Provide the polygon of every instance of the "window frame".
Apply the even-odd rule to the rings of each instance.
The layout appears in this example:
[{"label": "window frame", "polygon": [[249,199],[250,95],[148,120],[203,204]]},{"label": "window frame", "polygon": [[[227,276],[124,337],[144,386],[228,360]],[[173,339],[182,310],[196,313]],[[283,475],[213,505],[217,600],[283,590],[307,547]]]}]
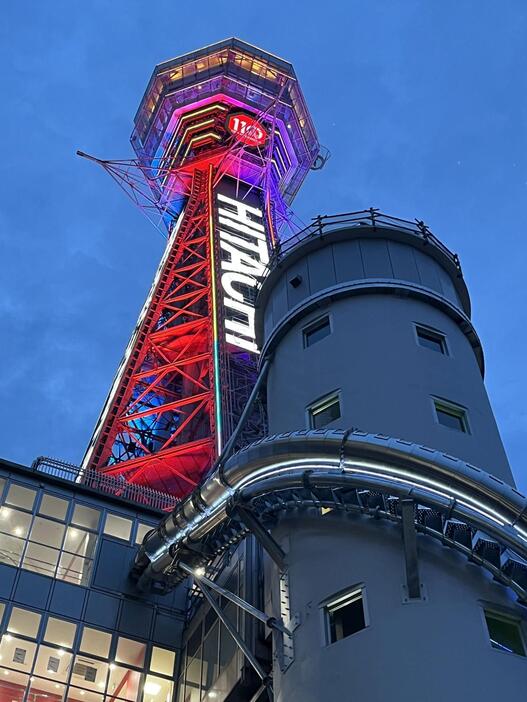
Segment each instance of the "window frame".
[{"label": "window frame", "polygon": [[[333,645],[362,632],[369,628],[371,624],[366,592],[366,588],[364,583],[359,583],[353,586],[337,592],[319,604],[322,627],[322,642],[325,647]],[[360,594],[362,605],[364,621],[364,627],[353,633],[336,640],[332,641],[331,630],[330,614],[332,610],[331,607],[339,603],[340,601],[353,598],[356,594]]]},{"label": "window frame", "polygon": [[[471,435],[472,433],[468,416],[468,409],[464,406],[437,396],[432,396],[431,398],[434,417],[436,424],[449,430],[457,432],[461,434]],[[447,425],[440,421],[438,411],[438,409],[445,414],[449,414],[452,416],[458,417],[461,421],[462,428],[458,429]]]},{"label": "window frame", "polygon": [[[332,316],[328,311],[322,315],[318,316],[306,324],[302,328],[302,345],[303,349],[310,348],[325,338],[333,333],[333,325]],[[307,336],[312,330],[316,331],[324,320],[327,320],[327,325],[329,328],[328,334],[312,343],[307,343]]]},{"label": "window frame", "polygon": [[[482,602],[481,605],[481,615],[484,632],[488,645],[491,650],[502,654],[514,656],[527,662],[527,631],[525,618],[520,613],[507,610],[495,604]],[[516,625],[524,651],[523,655],[512,651],[507,651],[492,644],[491,634],[488,625],[487,618],[487,614],[496,619],[508,622]]]},{"label": "window frame", "polygon": [[[320,430],[326,427],[343,416],[343,408],[341,390],[339,389],[329,393],[310,403],[306,408],[307,428],[313,430]],[[336,401],[339,407],[339,416],[324,425],[320,427],[316,427],[314,421],[315,416],[335,403],[331,401]]]},{"label": "window frame", "polygon": [[[433,327],[417,322],[413,323],[416,343],[419,347],[424,349],[433,350],[437,353],[444,356],[451,357],[451,354],[449,346],[447,342],[447,338],[445,333]],[[441,351],[434,349],[420,343],[420,331],[431,337],[436,337],[441,347]]]}]

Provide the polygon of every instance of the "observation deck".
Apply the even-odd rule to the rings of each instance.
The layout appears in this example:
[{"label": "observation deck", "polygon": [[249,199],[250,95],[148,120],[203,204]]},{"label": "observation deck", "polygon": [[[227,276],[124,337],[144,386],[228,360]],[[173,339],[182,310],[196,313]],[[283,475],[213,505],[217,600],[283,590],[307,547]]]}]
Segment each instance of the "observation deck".
[{"label": "observation deck", "polygon": [[[184,176],[204,158],[210,163],[215,150],[225,169],[224,151],[226,146],[240,146],[243,152],[242,167],[239,159],[230,157],[230,175],[240,178],[240,167],[245,171],[241,178],[252,184],[259,172],[270,162],[272,179],[285,202],[290,203],[319,153],[319,143],[292,64],[234,37],[162,63],[155,68],[135,118],[135,128],[131,138],[132,146],[146,169],[182,170]],[[159,189],[160,198],[167,187],[178,190],[178,183],[168,183],[165,177]]]}]

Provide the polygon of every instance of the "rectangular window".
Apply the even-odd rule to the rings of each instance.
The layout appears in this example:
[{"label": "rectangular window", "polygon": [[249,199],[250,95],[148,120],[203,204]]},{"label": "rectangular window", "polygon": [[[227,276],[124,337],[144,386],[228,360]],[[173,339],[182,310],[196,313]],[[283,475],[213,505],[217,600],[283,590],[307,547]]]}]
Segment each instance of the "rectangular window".
[{"label": "rectangular window", "polygon": [[132,522],[128,519],[109,513],[106,517],[104,528],[104,533],[124,540],[129,540],[130,536]]},{"label": "rectangular window", "polygon": [[154,646],[152,649],[152,653],[150,667],[151,671],[172,677],[173,675],[175,660],[175,652],[170,650]]},{"label": "rectangular window", "polygon": [[521,621],[518,619],[487,610],[484,610],[485,619],[490,640],[492,647],[498,650],[516,654],[525,657],[526,653],[525,645],[522,633]]},{"label": "rectangular window", "polygon": [[32,611],[15,607],[12,610],[8,626],[8,631],[17,634],[31,638],[36,638],[39,628],[41,619],[41,615]]},{"label": "rectangular window", "polygon": [[308,409],[310,428],[315,429],[321,428],[341,417],[340,403],[338,395],[334,394],[326,397],[310,406]]},{"label": "rectangular window", "polygon": [[139,522],[137,528],[135,540],[135,544],[141,544],[146,534],[154,528],[152,525],[147,524]]},{"label": "rectangular window", "polygon": [[44,494],[40,505],[39,512],[40,514],[54,518],[61,521],[65,520],[69,504],[67,500],[56,497],[48,494]]},{"label": "rectangular window", "polygon": [[95,655],[104,658],[108,658],[111,641],[111,635],[105,632],[87,627],[85,627],[83,631],[80,647],[80,650],[86,653]]},{"label": "rectangular window", "polygon": [[447,353],[446,339],[444,334],[432,329],[418,325],[416,325],[416,331],[418,344],[423,347],[430,349],[442,354],[446,355]]},{"label": "rectangular window", "polygon": [[442,400],[434,399],[434,404],[437,420],[443,426],[465,433],[469,433],[466,411],[463,407]]},{"label": "rectangular window", "polygon": [[360,588],[341,596],[327,603],[324,607],[326,622],[326,627],[327,643],[334,643],[341,640],[366,628],[366,618],[364,605],[363,590]]},{"label": "rectangular window", "polygon": [[31,511],[33,507],[36,495],[36,491],[16,484],[11,484],[8,491],[6,499],[6,503],[26,510]]},{"label": "rectangular window", "polygon": [[55,644],[61,647],[72,648],[76,631],[76,625],[73,623],[52,617],[49,617],[45,631],[44,640],[50,643]]},{"label": "rectangular window", "polygon": [[331,329],[329,316],[326,316],[312,322],[303,329],[303,335],[304,349],[312,345],[331,334]]},{"label": "rectangular window", "polygon": [[98,528],[100,517],[100,511],[83,505],[77,504],[74,509],[73,516],[71,520],[72,523],[84,528],[93,530],[97,530]]}]

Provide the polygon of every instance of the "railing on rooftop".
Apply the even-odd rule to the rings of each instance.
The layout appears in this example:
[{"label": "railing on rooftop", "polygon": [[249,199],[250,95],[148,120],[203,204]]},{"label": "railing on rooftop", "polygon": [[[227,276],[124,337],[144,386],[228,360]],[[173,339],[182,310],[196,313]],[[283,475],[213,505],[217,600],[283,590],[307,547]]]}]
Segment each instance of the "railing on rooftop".
[{"label": "railing on rooftop", "polygon": [[282,260],[288,254],[296,247],[311,237],[323,237],[336,229],[366,226],[377,228],[389,228],[407,232],[420,238],[424,244],[430,244],[442,252],[451,262],[457,270],[459,278],[463,275],[458,255],[452,252],[434,235],[422,220],[407,220],[387,215],[374,208],[370,208],[366,210],[332,215],[320,215],[313,218],[312,223],[292,236],[280,242],[272,252],[268,266],[268,271],[273,270]]},{"label": "railing on rooftop", "polygon": [[112,495],[136,504],[164,511],[172,510],[179,501],[176,497],[145,486],[129,483],[122,479],[110,476],[93,469],[83,469],[73,464],[55,459],[41,456],[35,459],[31,466],[32,470],[85,486],[107,495]]}]

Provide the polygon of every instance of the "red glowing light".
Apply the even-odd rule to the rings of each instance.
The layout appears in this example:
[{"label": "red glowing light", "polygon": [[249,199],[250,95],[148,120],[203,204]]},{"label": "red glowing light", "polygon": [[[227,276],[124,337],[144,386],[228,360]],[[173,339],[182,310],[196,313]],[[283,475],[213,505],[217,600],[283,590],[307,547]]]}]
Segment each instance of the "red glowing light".
[{"label": "red glowing light", "polygon": [[227,121],[227,128],[231,133],[237,137],[239,141],[249,146],[263,146],[267,139],[267,133],[261,124],[254,118],[249,115],[242,113],[230,114]]}]

